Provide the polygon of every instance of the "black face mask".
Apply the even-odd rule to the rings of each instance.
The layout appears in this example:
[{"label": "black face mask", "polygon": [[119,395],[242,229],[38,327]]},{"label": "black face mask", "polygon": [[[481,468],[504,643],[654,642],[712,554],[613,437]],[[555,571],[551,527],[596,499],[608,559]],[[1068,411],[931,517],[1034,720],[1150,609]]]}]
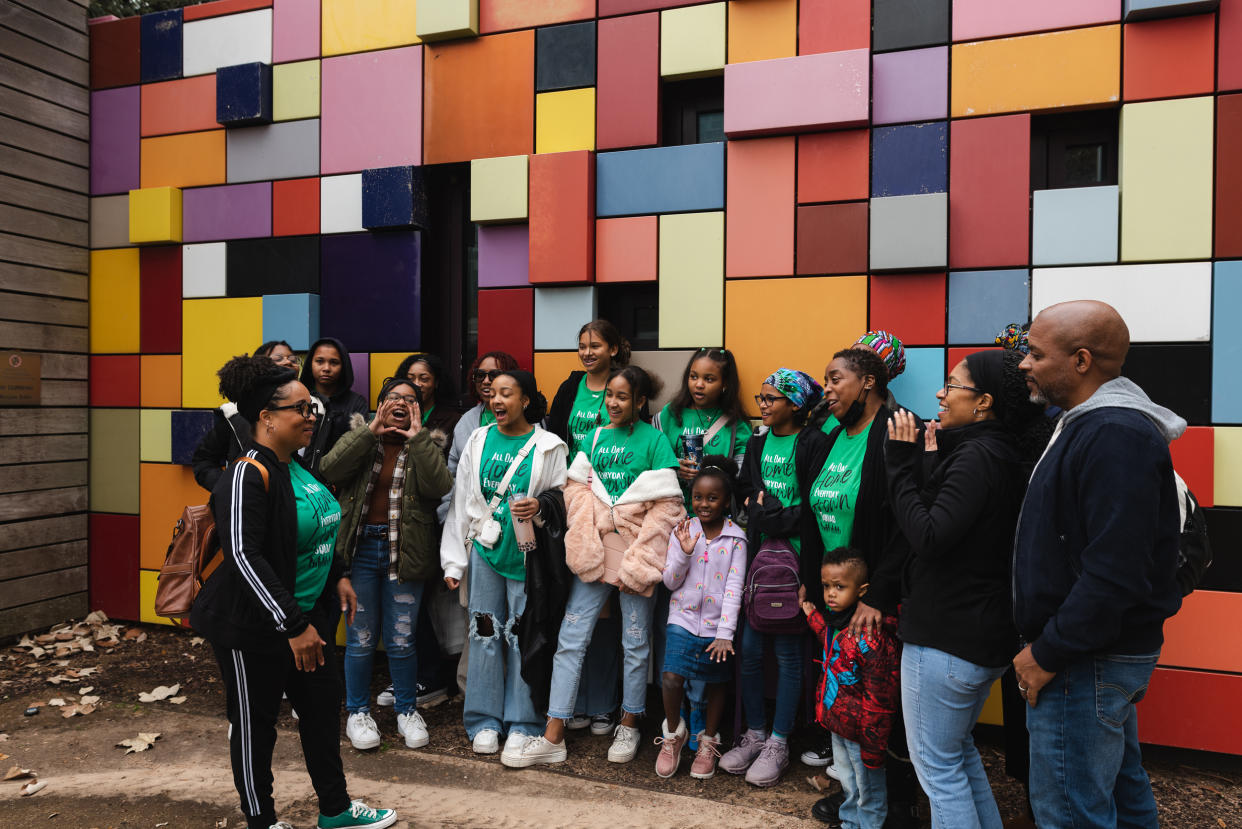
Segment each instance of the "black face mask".
[{"label": "black face mask", "polygon": [[842,426],[848,429],[854,426],[861,420],[865,413],[865,403],[870,391],[870,387],[866,387],[863,391],[849,407],[838,419]]}]

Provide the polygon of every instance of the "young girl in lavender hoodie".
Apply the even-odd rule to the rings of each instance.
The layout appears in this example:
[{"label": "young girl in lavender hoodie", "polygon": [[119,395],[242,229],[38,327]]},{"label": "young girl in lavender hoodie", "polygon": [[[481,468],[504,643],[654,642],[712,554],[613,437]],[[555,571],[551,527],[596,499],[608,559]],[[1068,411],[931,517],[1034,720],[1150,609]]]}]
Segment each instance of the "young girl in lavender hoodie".
[{"label": "young girl in lavender hoodie", "polygon": [[666,650],[663,668],[663,698],[666,715],[655,768],[658,776],[670,779],[676,772],[689,735],[681,714],[686,679],[707,682],[707,706],[704,731],[698,735],[698,748],[689,774],[696,779],[710,779],[715,773],[720,741],[718,727],[725,701],[725,685],[732,671],[727,659],[733,652],[732,642],[741,609],[741,598],[747,558],[746,532],[728,517],[736,472],[734,461],[718,455],[705,456],[691,486],[691,506],[695,517],[679,522],[670,536],[663,581],[672,594],[669,607]]}]

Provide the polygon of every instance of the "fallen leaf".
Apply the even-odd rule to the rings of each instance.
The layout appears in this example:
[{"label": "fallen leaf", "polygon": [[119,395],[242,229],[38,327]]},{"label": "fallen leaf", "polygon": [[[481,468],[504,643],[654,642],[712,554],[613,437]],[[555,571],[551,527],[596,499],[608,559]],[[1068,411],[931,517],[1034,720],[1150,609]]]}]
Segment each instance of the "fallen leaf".
[{"label": "fallen leaf", "polygon": [[47,678],[47,682],[58,686],[60,683],[69,681],[74,678],[72,677],[61,674],[57,674],[57,675]]},{"label": "fallen leaf", "polygon": [[191,637],[190,643],[193,647],[201,644],[206,640],[202,637]]},{"label": "fallen leaf", "polygon": [[126,754],[144,751],[151,747],[160,736],[160,733],[139,733],[137,737],[124,740],[117,744],[116,747],[120,747],[127,748]]},{"label": "fallen leaf", "polygon": [[177,694],[180,689],[180,684],[175,684],[172,686],[158,686],[150,692],[140,694],[139,701],[145,703],[149,703],[166,699]]},{"label": "fallen leaf", "polygon": [[51,663],[59,667],[64,667],[68,666],[69,662],[68,660],[55,660]]},{"label": "fallen leaf", "polygon": [[7,733],[0,733],[0,742],[5,742],[9,739]]},{"label": "fallen leaf", "polygon": [[96,709],[96,705],[92,704],[87,704],[79,706],[78,713],[84,716],[93,713]]},{"label": "fallen leaf", "polygon": [[1217,824],[1220,829],[1227,829],[1227,825],[1225,821],[1221,818],[1217,818]]},{"label": "fallen leaf", "polygon": [[123,638],[127,640],[133,640],[142,641],[145,637],[145,633],[139,628],[130,628],[125,631]]},{"label": "fallen leaf", "polygon": [[35,637],[35,642],[42,644],[50,644],[56,642],[56,636],[53,634],[43,634]]},{"label": "fallen leaf", "polygon": [[39,792],[47,786],[47,782],[45,781],[32,780],[21,787],[20,792],[20,796],[31,796]]},{"label": "fallen leaf", "polygon": [[80,700],[81,705],[94,705],[100,701],[100,697],[97,695],[83,695]]},{"label": "fallen leaf", "polygon": [[58,698],[53,698],[48,701],[49,705],[58,707],[66,705],[65,699],[57,697]]},{"label": "fallen leaf", "polygon": [[87,677],[97,673],[100,669],[97,665],[92,667],[80,668],[76,671],[77,677]]},{"label": "fallen leaf", "polygon": [[155,824],[156,829],[159,829],[159,827],[164,827],[169,825],[169,823],[167,822],[161,822]]},{"label": "fallen leaf", "polygon": [[9,755],[1,753],[0,754],[0,761],[4,760],[9,759]]},{"label": "fallen leaf", "polygon": [[13,765],[6,773],[3,778],[5,781],[30,777],[34,776],[34,773],[29,769],[23,769],[16,765]]},{"label": "fallen leaf", "polygon": [[94,690],[93,686],[86,686],[78,689],[78,695],[84,695],[88,694]]},{"label": "fallen leaf", "polygon": [[109,620],[107,615],[102,610],[96,610],[88,614],[83,621],[86,624],[91,625],[95,625],[107,623]]},{"label": "fallen leaf", "polygon": [[228,818],[222,818],[217,820],[215,824],[215,829],[227,829],[228,823]]},{"label": "fallen leaf", "polygon": [[186,696],[179,696],[175,697],[169,698],[169,702],[173,704],[181,704],[185,702],[187,698]]},{"label": "fallen leaf", "polygon": [[80,706],[76,705],[64,707],[62,713],[62,717],[68,719],[80,714]]}]

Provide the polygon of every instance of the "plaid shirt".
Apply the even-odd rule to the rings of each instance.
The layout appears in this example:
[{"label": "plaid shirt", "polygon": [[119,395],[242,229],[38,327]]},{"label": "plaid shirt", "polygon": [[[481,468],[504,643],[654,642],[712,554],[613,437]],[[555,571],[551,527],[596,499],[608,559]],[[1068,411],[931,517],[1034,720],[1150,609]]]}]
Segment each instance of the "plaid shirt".
[{"label": "plaid shirt", "polygon": [[[398,566],[400,519],[407,455],[407,447],[403,444],[394,465],[391,485],[389,489],[388,529],[389,553],[388,579],[394,581],[398,580]],[[362,504],[369,504],[375,483],[381,475],[384,461],[384,445],[381,440],[377,446],[375,458],[365,491]],[[366,525],[365,521],[359,521],[356,537],[358,541],[362,540]]]}]

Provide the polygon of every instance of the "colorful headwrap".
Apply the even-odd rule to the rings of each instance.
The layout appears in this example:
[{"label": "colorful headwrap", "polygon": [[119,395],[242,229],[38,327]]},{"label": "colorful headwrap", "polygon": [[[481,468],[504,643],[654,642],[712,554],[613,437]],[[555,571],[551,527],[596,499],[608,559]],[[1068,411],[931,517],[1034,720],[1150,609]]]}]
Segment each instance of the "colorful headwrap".
[{"label": "colorful headwrap", "polygon": [[823,392],[821,386],[809,375],[801,371],[784,368],[779,368],[764,380],[764,384],[773,386],[796,407],[804,411],[808,411],[816,406],[822,397]]},{"label": "colorful headwrap", "polygon": [[890,381],[902,373],[906,365],[906,358],[905,351],[902,341],[894,335],[883,330],[875,330],[868,332],[856,341],[855,346],[861,345],[870,348],[880,357],[888,368]]},{"label": "colorful headwrap", "polygon": [[1006,326],[995,338],[995,343],[1006,349],[1025,354],[1029,353],[1028,333],[1027,326],[1016,323],[1012,323]]}]

